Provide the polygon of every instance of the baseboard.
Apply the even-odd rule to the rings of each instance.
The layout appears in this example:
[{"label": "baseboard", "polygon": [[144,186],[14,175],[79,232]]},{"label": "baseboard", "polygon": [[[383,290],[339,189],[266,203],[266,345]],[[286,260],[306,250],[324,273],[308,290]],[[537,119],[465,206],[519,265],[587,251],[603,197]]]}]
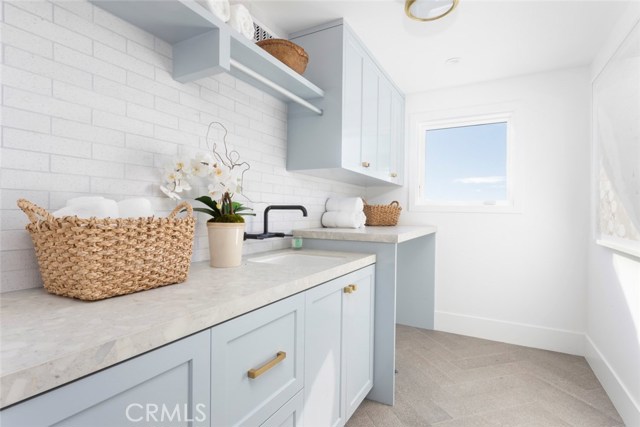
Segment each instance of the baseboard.
[{"label": "baseboard", "polygon": [[623,420],[626,426],[640,426],[640,404],[635,401],[612,367],[587,334],[585,337],[585,357],[612,402]]},{"label": "baseboard", "polygon": [[584,334],[579,332],[544,327],[528,324],[504,321],[494,319],[437,311],[435,315],[435,329],[443,331],[508,343],[554,351],[577,355],[584,355]]}]

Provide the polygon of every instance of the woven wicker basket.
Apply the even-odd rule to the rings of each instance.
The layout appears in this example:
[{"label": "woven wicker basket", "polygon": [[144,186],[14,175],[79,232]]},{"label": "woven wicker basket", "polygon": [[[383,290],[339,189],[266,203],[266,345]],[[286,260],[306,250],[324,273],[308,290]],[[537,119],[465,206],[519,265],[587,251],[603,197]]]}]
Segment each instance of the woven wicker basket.
[{"label": "woven wicker basket", "polygon": [[257,42],[256,44],[273,56],[298,73],[302,74],[305,72],[309,59],[308,55],[304,49],[296,44],[284,39],[267,39]]},{"label": "woven wicker basket", "polygon": [[396,226],[402,209],[397,201],[393,201],[388,205],[370,205],[365,202],[364,205],[364,211],[366,218],[366,225],[371,226]]},{"label": "woven wicker basket", "polygon": [[[182,282],[186,280],[189,271],[195,226],[195,219],[191,205],[185,202],[180,203],[167,218],[81,219],[74,217],[56,218],[44,209],[22,198],[17,204],[26,214],[31,222],[26,227],[32,237],[45,289],[51,293],[83,300],[97,300]],[[175,218],[183,208],[189,213],[186,218]]]}]

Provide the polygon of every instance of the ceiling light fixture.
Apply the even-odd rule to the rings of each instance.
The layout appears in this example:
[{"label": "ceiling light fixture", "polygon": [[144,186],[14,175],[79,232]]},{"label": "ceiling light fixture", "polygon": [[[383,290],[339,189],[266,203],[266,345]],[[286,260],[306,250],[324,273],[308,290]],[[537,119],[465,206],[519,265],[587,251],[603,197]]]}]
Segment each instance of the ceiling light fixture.
[{"label": "ceiling light fixture", "polygon": [[422,22],[434,21],[447,15],[453,11],[460,0],[405,0],[405,13],[410,18]]}]

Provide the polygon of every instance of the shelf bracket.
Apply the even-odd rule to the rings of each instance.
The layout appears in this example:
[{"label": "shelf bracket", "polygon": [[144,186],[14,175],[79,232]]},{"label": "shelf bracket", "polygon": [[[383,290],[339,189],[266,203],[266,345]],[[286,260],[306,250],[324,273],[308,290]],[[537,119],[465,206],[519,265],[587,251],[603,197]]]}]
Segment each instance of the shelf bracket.
[{"label": "shelf bracket", "polygon": [[260,82],[291,100],[292,101],[320,115],[323,115],[323,110],[315,106],[304,99],[277,84],[237,61],[231,58],[230,61],[230,65],[239,71]]},{"label": "shelf bracket", "polygon": [[230,48],[229,33],[220,29],[212,29],[212,30],[194,37],[173,44],[173,78],[177,81],[184,83],[203,78],[223,72],[230,72]]}]

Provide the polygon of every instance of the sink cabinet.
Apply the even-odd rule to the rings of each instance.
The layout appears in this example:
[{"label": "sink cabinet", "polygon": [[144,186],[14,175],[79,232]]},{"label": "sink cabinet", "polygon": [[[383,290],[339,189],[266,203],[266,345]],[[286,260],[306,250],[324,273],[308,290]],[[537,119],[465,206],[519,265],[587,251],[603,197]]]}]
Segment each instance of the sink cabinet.
[{"label": "sink cabinet", "polygon": [[343,426],[371,389],[373,384],[373,354],[374,278],[373,265],[310,290],[306,292],[305,358],[304,425]]},{"label": "sink cabinet", "polygon": [[325,89],[325,97],[317,102],[324,111],[322,116],[313,115],[294,105],[289,106],[287,169],[364,185],[403,185],[404,117],[404,97],[350,28],[344,21],[339,20],[292,35],[291,40],[300,45],[308,52],[310,59],[305,75]]},{"label": "sink cabinet", "polygon": [[[374,266],[371,265],[212,327],[4,409],[0,413],[0,423],[3,427],[88,426],[120,427],[165,425],[199,427],[263,426],[276,427],[302,426],[306,416],[308,426],[323,425],[315,415],[327,409],[332,425],[343,426],[370,390],[373,383],[373,320]],[[356,289],[345,294],[350,285]]]}]

